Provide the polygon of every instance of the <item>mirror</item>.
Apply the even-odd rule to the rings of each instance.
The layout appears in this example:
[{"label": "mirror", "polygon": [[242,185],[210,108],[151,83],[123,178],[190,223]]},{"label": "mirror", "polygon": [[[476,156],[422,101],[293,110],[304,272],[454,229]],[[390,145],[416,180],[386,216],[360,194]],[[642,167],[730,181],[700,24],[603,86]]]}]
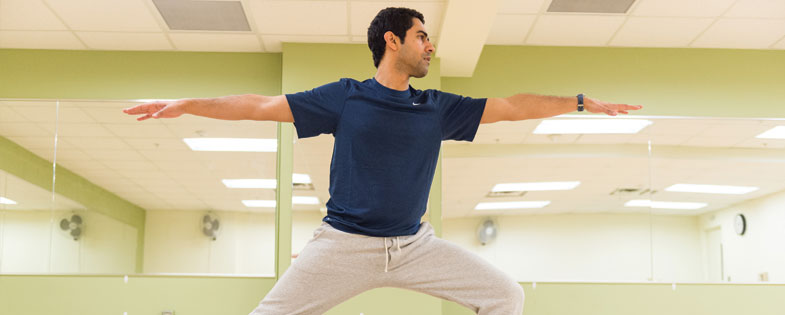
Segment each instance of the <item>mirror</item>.
[{"label": "mirror", "polygon": [[785,282],[785,252],[779,249],[785,234],[782,224],[785,220],[785,135],[785,120],[772,119],[681,118],[659,120],[652,127],[652,186],[655,192],[652,199],[655,280],[671,282],[724,282],[747,283]]},{"label": "mirror", "polygon": [[651,120],[628,117],[604,118],[566,115],[551,119],[509,122],[481,125],[473,143],[445,142],[443,146],[443,237],[476,253],[520,281],[648,281],[651,277],[651,256],[650,215],[648,207],[630,207],[626,204],[633,199],[648,199],[650,178],[648,140]]},{"label": "mirror", "polygon": [[[21,148],[26,154],[47,159],[48,165],[37,164],[34,172],[50,172],[56,160],[57,169],[54,195],[50,187],[41,187],[55,203],[45,208],[60,209],[62,203],[67,209],[49,211],[45,221],[58,221],[45,231],[52,236],[52,258],[33,258],[27,263],[51,265],[51,270],[37,270],[33,273],[104,273],[274,275],[274,241],[275,194],[273,190],[261,188],[255,184],[274,182],[276,171],[276,122],[224,121],[185,115],[176,119],[137,121],[120,110],[143,101],[65,100],[53,101],[3,101],[1,136],[10,140],[3,147]],[[67,234],[58,224],[67,218],[63,226],[73,231],[81,224],[83,233],[79,238],[60,240],[54,237]],[[3,231],[8,231],[19,227],[8,220],[9,206],[4,205]],[[43,116],[41,106],[52,112],[46,120],[32,118]],[[40,146],[46,143],[53,143],[56,135],[57,149]],[[81,218],[82,223],[75,223],[73,214]],[[5,242],[19,240],[5,238]]]}]

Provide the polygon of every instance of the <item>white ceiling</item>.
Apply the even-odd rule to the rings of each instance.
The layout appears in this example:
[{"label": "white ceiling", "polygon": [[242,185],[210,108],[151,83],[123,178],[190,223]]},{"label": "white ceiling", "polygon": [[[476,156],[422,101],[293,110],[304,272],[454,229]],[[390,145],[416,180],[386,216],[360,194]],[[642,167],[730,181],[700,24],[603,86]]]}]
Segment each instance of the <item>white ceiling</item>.
[{"label": "white ceiling", "polygon": [[[365,32],[370,21],[379,10],[391,6],[408,6],[425,14],[426,27],[437,46],[437,54],[448,58],[442,64],[442,71],[449,76],[471,75],[483,45],[537,45],[560,46],[704,48],[785,49],[785,0],[636,0],[627,14],[555,13],[546,12],[551,0],[504,0],[482,1],[377,1],[346,0],[286,1],[240,0],[252,31],[238,32],[177,31],[169,29],[151,0],[0,0],[0,48],[101,50],[189,51],[280,52],[282,42],[343,43],[366,43]],[[446,35],[444,51],[439,51],[440,34]],[[477,12],[470,23],[465,23],[467,12]],[[479,14],[496,6],[495,14]]]},{"label": "white ceiling", "polygon": [[[444,217],[455,217],[509,214],[620,212],[648,212],[649,208],[627,208],[622,205],[629,199],[708,202],[709,207],[695,211],[654,211],[665,214],[696,215],[785,190],[785,140],[762,140],[754,137],[775,126],[785,125],[783,120],[671,118],[652,117],[653,124],[634,135],[536,135],[531,133],[541,120],[482,124],[473,143],[445,142],[443,146]],[[221,121],[186,115],[177,119],[138,122],[120,111],[134,102],[102,101],[62,101],[59,108],[52,101],[0,101],[0,134],[51,162],[55,158],[54,135],[57,130],[57,163],[127,200],[151,211],[167,209],[252,211],[273,212],[272,208],[246,208],[240,201],[246,199],[275,199],[274,191],[262,189],[228,189],[221,183],[221,179],[252,178],[275,178],[276,153],[192,152],[181,139],[185,137],[243,137],[276,138],[276,124],[271,122]],[[294,172],[311,175],[314,190],[295,190],[294,196],[317,196],[322,204],[314,206],[296,205],[295,211],[319,211],[328,199],[329,170],[333,141],[329,134],[297,141],[294,147]],[[576,180],[582,183],[576,190],[556,192],[531,192],[522,197],[489,198],[485,195],[497,183]],[[677,183],[743,185],[759,186],[760,190],[741,196],[712,195],[663,192],[663,188]],[[472,210],[478,202],[549,200],[553,203],[544,209],[486,212]],[[609,194],[617,188],[650,188],[659,191],[653,195]],[[47,205],[52,195],[24,197],[18,189],[5,197],[20,201],[30,198]],[[5,189],[23,186],[5,185]],[[651,154],[648,149],[649,140],[652,144]],[[576,118],[568,115],[559,119]]]}]

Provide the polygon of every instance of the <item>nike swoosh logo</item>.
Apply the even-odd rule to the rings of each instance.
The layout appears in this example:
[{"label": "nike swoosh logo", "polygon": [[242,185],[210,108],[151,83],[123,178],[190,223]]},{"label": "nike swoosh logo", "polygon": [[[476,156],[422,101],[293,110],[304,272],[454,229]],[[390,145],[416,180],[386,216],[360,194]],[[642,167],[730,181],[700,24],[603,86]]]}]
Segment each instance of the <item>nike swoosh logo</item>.
[{"label": "nike swoosh logo", "polygon": [[413,102],[412,105],[417,106],[421,104],[422,103],[419,103]]}]

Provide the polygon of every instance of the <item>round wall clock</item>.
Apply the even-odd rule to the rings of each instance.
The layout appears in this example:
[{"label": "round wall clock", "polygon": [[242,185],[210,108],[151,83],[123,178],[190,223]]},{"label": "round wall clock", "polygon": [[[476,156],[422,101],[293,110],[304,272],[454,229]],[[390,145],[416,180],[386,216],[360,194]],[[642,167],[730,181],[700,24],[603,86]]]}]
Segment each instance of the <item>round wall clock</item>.
[{"label": "round wall clock", "polygon": [[744,235],[746,231],[747,227],[746,219],[744,215],[742,214],[737,214],[734,219],[734,226],[735,232],[739,235]]}]

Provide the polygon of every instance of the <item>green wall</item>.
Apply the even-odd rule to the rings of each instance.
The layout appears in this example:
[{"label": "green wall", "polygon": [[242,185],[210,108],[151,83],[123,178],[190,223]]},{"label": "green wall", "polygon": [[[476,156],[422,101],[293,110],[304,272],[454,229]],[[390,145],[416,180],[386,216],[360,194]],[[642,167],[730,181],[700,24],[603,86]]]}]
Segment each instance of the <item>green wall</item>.
[{"label": "green wall", "polygon": [[[581,92],[606,100],[646,105],[641,115],[718,116],[727,117],[785,117],[785,108],[775,105],[785,94],[785,52],[743,50],[516,47],[490,46],[485,49],[473,78],[444,78],[439,76],[439,62],[433,62],[429,77],[411,82],[417,89],[438,88],[475,97],[506,96],[519,92],[571,95]],[[283,54],[233,53],[128,52],[0,50],[0,98],[123,99],[201,97],[246,93],[273,95],[307,89],[344,77],[367,78],[374,74],[369,51],[364,45],[284,44]],[[120,276],[5,276],[0,276],[0,314],[156,314],[165,309],[173,309],[179,314],[247,314],[275,283],[273,278],[252,278],[132,276],[127,285]],[[785,291],[784,285],[678,285],[675,291],[667,284],[538,283],[535,290],[530,283],[521,283],[528,296],[524,314],[685,314],[774,314]],[[329,314],[466,314],[468,309],[432,297],[398,289],[384,288],[366,292],[334,308]],[[281,246],[291,248],[290,240],[279,239]]]},{"label": "green wall", "polygon": [[136,99],[206,97],[245,93],[280,94],[281,54],[249,53],[158,52],[88,51],[24,50],[0,49],[0,98],[85,99]]},{"label": "green wall", "polygon": [[785,50],[674,49],[640,48],[607,48],[486,46],[472,78],[442,78],[442,89],[475,96],[502,97],[522,92],[556,95],[575,95],[582,92],[605,101],[644,105],[644,109],[634,113],[644,115],[700,116],[761,118],[768,117],[785,117],[785,107],[780,105],[785,96]]}]

